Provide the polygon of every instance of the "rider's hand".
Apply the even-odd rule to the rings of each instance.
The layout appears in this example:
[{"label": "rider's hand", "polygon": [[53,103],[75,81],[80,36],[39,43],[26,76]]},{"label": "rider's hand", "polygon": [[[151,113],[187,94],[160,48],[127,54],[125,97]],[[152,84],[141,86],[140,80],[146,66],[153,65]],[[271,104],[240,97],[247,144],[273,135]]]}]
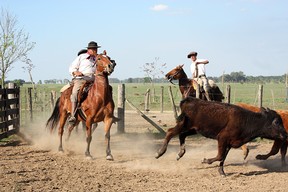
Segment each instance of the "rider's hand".
[{"label": "rider's hand", "polygon": [[76,72],[73,72],[73,74],[76,78],[78,76],[82,76],[84,75],[80,72],[78,71],[74,71]]}]

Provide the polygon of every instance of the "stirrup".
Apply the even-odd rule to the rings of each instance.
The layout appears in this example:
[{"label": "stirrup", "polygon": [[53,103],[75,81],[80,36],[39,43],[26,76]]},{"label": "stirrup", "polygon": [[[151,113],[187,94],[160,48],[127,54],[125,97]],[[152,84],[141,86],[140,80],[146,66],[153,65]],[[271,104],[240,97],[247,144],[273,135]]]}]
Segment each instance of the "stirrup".
[{"label": "stirrup", "polygon": [[73,123],[73,125],[76,121],[76,118],[73,116],[71,116],[68,121],[69,123]]}]

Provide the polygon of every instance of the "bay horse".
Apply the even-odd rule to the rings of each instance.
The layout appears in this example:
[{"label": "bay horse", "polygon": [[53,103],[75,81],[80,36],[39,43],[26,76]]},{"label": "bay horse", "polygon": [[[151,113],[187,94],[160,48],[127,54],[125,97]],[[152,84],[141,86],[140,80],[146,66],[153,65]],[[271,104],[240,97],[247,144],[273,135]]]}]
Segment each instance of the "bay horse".
[{"label": "bay horse", "polygon": [[[82,99],[81,103],[78,108],[75,116],[77,120],[74,125],[69,125],[68,130],[69,128],[68,139],[71,132],[75,126],[81,121],[85,121],[86,129],[86,139],[87,145],[85,153],[86,157],[92,157],[90,153],[90,145],[92,138],[92,124],[99,122],[104,122],[104,126],[106,147],[106,160],[113,160],[110,147],[110,129],[112,124],[119,119],[114,116],[114,110],[115,106],[112,95],[112,87],[109,85],[108,76],[114,71],[115,63],[112,62],[106,54],[106,50],[104,52],[96,56],[96,66],[95,77],[94,81],[89,90],[86,97]],[[58,133],[60,141],[58,150],[63,152],[62,138],[66,121],[69,115],[71,115],[71,105],[70,96],[72,92],[72,86],[67,89],[61,93],[61,96],[57,100],[56,104],[52,113],[49,119],[47,120],[46,127],[50,127],[51,132],[59,123]],[[81,95],[79,90],[78,99],[78,103]]]},{"label": "bay horse", "polygon": [[[179,65],[167,73],[165,76],[168,79],[169,83],[170,81],[173,85],[172,80],[178,80],[179,82],[179,88],[183,99],[189,96],[194,97],[196,97],[196,90],[198,85],[197,81],[193,79],[189,79],[183,69],[183,66],[185,65]],[[210,89],[210,93],[209,95],[212,101],[217,101],[222,102],[222,101],[224,98],[223,94],[219,88],[213,81],[209,80]],[[199,94],[200,99],[207,100],[206,96],[205,95],[205,91],[200,86],[200,96]]]},{"label": "bay horse", "polygon": [[[190,96],[195,98],[196,96],[196,91],[198,84],[196,80],[188,78],[183,68],[184,64],[180,65],[179,65],[170,71],[165,75],[166,79],[173,84],[172,81],[174,80],[178,80],[179,89],[182,95],[182,99],[186,98],[186,97]],[[223,94],[217,85],[211,80],[209,80],[210,90],[210,97],[212,101],[222,102],[224,98]],[[244,157],[244,161],[246,159],[249,153],[249,149],[245,143],[241,148],[243,152]],[[199,96],[201,100],[207,100],[205,93],[203,89],[199,91],[201,92]],[[178,156],[177,160],[181,159]]]}]

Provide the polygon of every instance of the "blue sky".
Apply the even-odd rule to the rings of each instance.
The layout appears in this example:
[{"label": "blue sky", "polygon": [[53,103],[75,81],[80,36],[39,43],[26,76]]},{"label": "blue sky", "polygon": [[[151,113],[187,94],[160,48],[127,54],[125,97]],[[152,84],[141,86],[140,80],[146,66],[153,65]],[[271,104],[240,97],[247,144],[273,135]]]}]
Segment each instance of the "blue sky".
[{"label": "blue sky", "polygon": [[[153,63],[158,56],[158,64],[165,63],[167,67],[163,69],[165,73],[179,64],[184,64],[184,68],[187,74],[191,76],[189,69],[190,63],[186,56],[190,51],[198,51],[198,58],[204,58],[210,61],[206,68],[208,76],[221,76],[223,72],[228,73],[242,71],[247,75],[259,76],[282,75],[288,72],[288,63],[287,59],[288,53],[288,1],[284,0],[155,0],[123,0],[119,1],[105,0],[87,0],[83,1],[67,0],[52,0],[46,1],[24,0],[0,0],[0,6],[18,18],[18,26],[24,28],[25,32],[30,34],[30,40],[37,43],[29,56],[35,66],[32,72],[35,81],[50,79],[70,79],[68,68],[79,50],[86,47],[89,41],[93,40],[102,46],[99,51],[107,50],[109,55],[116,60],[117,65],[111,77],[122,80],[132,77],[145,77],[142,67],[145,63]],[[23,79],[29,82],[29,75],[22,70],[23,63],[17,62],[9,73],[7,79]]]}]

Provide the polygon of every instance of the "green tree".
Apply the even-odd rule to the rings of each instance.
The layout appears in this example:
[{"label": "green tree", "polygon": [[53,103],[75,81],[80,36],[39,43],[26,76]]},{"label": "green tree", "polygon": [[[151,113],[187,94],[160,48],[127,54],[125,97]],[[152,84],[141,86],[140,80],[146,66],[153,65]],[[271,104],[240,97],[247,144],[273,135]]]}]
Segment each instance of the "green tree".
[{"label": "green tree", "polygon": [[14,16],[7,11],[2,8],[1,12],[0,25],[0,66],[1,84],[3,88],[4,86],[5,79],[8,73],[12,68],[12,64],[20,60],[21,61],[27,63],[28,57],[28,53],[35,47],[35,42],[29,42],[29,34],[24,32],[23,28],[18,28],[17,23],[18,22],[16,16]]}]

